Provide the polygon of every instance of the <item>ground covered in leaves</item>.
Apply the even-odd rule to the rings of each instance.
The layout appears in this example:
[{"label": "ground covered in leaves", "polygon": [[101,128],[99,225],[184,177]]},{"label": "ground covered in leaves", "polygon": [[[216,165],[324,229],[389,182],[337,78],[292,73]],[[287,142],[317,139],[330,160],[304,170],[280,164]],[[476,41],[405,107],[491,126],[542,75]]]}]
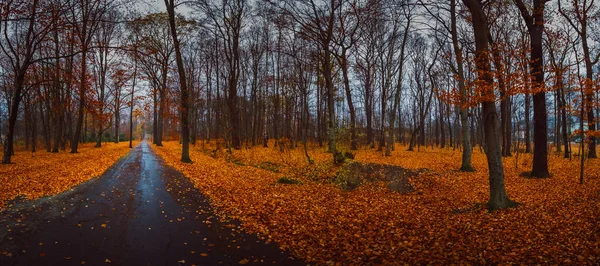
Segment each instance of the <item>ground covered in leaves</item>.
[{"label": "ground covered in leaves", "polygon": [[208,196],[220,215],[239,219],[247,232],[259,234],[266,242],[275,241],[308,263],[327,264],[439,264],[451,262],[475,264],[515,263],[534,264],[599,264],[600,257],[600,161],[593,159],[586,161],[586,184],[580,185],[578,179],[578,157],[570,160],[551,155],[549,161],[552,177],[548,179],[531,179],[522,177],[521,173],[531,169],[531,156],[527,154],[504,158],[508,196],[522,204],[518,208],[489,213],[485,207],[489,191],[485,156],[477,149],[473,155],[474,173],[459,173],[461,153],[458,149],[423,149],[419,152],[408,152],[405,147],[398,147],[389,158],[374,150],[361,150],[355,153],[355,162],[401,166],[416,174],[407,177],[414,190],[408,194],[388,190],[384,182],[369,182],[351,190],[345,189],[338,184],[340,166],[331,165],[331,155],[320,148],[312,148],[309,152],[315,163],[309,166],[301,148],[294,149],[264,148],[258,147],[237,151],[231,155],[208,144],[191,147],[192,164],[179,163],[181,146],[174,142],[167,142],[164,147],[155,147],[156,151],[170,164],[190,178],[197,187]]},{"label": "ground covered in leaves", "polygon": [[8,202],[20,196],[30,199],[34,199],[60,193],[92,178],[99,176],[130,150],[128,141],[117,144],[113,143],[104,143],[101,148],[95,148],[93,143],[79,145],[79,153],[73,154],[63,151],[56,153],[41,151],[34,153],[27,151],[17,151],[12,158],[13,164],[5,165],[0,165],[0,201],[0,209]]}]

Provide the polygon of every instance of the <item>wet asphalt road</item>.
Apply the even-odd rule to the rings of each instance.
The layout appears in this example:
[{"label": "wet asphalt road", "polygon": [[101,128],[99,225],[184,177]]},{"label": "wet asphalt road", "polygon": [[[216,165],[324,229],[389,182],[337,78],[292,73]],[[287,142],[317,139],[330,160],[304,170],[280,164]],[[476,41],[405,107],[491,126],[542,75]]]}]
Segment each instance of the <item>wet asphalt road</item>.
[{"label": "wet asphalt road", "polygon": [[17,202],[0,213],[0,251],[6,254],[0,255],[0,265],[216,265],[269,264],[304,265],[301,261],[293,258],[286,252],[282,252],[273,242],[268,244],[254,235],[248,235],[241,231],[237,221],[219,221],[211,209],[207,198],[194,188],[189,180],[157,158],[146,142],[142,142],[101,177],[87,182],[72,190],[59,195],[34,201]]}]

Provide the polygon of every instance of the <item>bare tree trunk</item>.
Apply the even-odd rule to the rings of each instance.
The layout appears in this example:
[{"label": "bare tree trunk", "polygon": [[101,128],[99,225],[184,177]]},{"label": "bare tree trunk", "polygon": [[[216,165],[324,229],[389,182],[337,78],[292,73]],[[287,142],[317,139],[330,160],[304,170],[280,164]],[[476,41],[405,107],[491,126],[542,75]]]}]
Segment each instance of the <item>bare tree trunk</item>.
[{"label": "bare tree trunk", "polygon": [[153,93],[153,144],[158,145],[158,139],[159,141],[158,132],[158,126],[159,122],[158,117],[158,107],[157,109],[158,103],[157,92],[158,88],[158,84],[155,82],[153,82],[152,95]]},{"label": "bare tree trunk", "polygon": [[562,124],[562,135],[564,147],[564,158],[570,158],[570,154],[571,152],[569,142],[570,142],[567,129],[566,103],[565,99],[564,90],[563,86],[559,86],[559,111],[562,118],[563,123]]},{"label": "bare tree trunk", "polygon": [[467,172],[475,171],[472,165],[472,153],[471,136],[469,130],[468,111],[468,107],[466,106],[468,93],[465,84],[464,66],[463,59],[462,50],[459,46],[458,37],[456,17],[456,0],[451,0],[451,32],[453,48],[455,54],[457,65],[458,83],[459,87],[460,101],[461,105],[460,110],[461,132],[463,149],[462,154],[462,159],[460,171]]},{"label": "bare tree trunk", "polygon": [[137,70],[138,64],[137,66],[138,61],[137,60],[137,43],[135,44],[133,53],[134,55],[134,69],[132,85],[131,92],[130,106],[129,121],[130,126],[129,131],[129,148],[133,148],[132,144],[133,136],[133,114],[135,99],[134,95],[137,78]]},{"label": "bare tree trunk", "polygon": [[490,73],[490,68],[488,41],[488,28],[487,19],[481,3],[476,0],[462,0],[468,8],[472,16],[472,25],[475,37],[476,49],[476,67],[478,71],[478,76],[480,87],[479,89],[483,94],[485,100],[482,102],[484,131],[486,146],[485,150],[488,163],[489,172],[490,194],[490,198],[488,202],[488,207],[491,211],[503,208],[516,207],[516,203],[509,199],[505,189],[504,178],[504,171],[502,163],[501,148],[498,135],[500,128],[498,116],[495,104],[495,96],[493,90],[484,87],[492,85],[493,79]]},{"label": "bare tree trunk", "polygon": [[335,116],[334,87],[332,78],[332,74],[330,58],[331,55],[327,49],[322,59],[322,63],[326,87],[327,95],[328,122],[328,151],[336,155],[337,151],[335,135],[336,127]]},{"label": "bare tree trunk", "polygon": [[25,74],[26,71],[21,71],[18,73],[16,73],[15,78],[14,90],[12,98],[11,103],[8,122],[8,127],[6,135],[6,140],[4,144],[4,151],[2,160],[2,164],[11,164],[11,157],[14,153],[13,146],[15,127],[18,115],[19,105],[22,98],[22,93],[24,84]]},{"label": "bare tree trunk", "polygon": [[[81,70],[80,68],[81,74],[80,78],[79,98],[78,115],[77,124],[75,130],[75,132],[72,137],[71,146],[71,153],[78,153],[78,146],[82,132],[82,129],[84,117],[85,100],[86,88],[86,79],[87,65],[86,61],[87,57],[87,49],[88,48],[84,47],[81,56]],[[83,38],[84,39],[86,38],[84,33]],[[86,27],[84,23],[84,28]]]},{"label": "bare tree trunk", "polygon": [[409,34],[409,30],[411,25],[412,18],[409,11],[405,14],[407,21],[404,31],[399,60],[400,61],[399,66],[397,82],[396,89],[393,100],[392,110],[390,112],[389,124],[388,141],[385,154],[387,156],[391,156],[391,151],[394,147],[395,140],[394,137],[394,129],[396,121],[396,114],[400,104],[400,100],[402,88],[402,84],[404,72],[405,49]]},{"label": "bare tree trunk", "polygon": [[530,47],[531,51],[530,66],[532,86],[534,90],[533,98],[534,110],[534,149],[533,168],[531,172],[531,177],[543,178],[550,177],[548,169],[547,122],[547,113],[544,84],[544,64],[542,40],[543,40],[544,20],[544,12],[546,0],[533,0],[533,11],[531,15],[522,0],[515,0],[516,3],[526,23],[530,37]]},{"label": "bare tree trunk", "polygon": [[164,0],[169,18],[170,29],[174,45],[178,70],[181,99],[180,107],[181,107],[180,113],[182,141],[182,153],[181,162],[190,163],[192,162],[189,155],[189,113],[189,101],[187,85],[184,66],[177,35],[176,22],[175,24],[174,0]]},{"label": "bare tree trunk", "polygon": [[[162,80],[159,86],[159,107],[158,114],[157,127],[156,146],[163,146],[162,142],[165,135],[164,132],[164,126],[167,107],[166,105],[167,91],[167,75],[168,67],[163,65],[162,68]],[[164,61],[163,64],[167,64]]]},{"label": "bare tree trunk", "polygon": [[350,85],[350,81],[348,73],[348,64],[347,59],[346,50],[345,47],[342,51],[339,59],[342,71],[344,83],[344,87],[348,106],[350,115],[350,129],[351,137],[350,150],[357,150],[358,146],[357,144],[356,123],[356,113],[353,101],[352,96]]}]

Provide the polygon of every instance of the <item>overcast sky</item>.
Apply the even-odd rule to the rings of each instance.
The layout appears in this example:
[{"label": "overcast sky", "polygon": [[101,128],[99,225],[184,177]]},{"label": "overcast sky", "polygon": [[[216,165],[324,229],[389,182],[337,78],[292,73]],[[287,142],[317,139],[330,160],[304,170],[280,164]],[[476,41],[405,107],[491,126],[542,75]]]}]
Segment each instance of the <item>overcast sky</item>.
[{"label": "overcast sky", "polygon": [[[166,10],[164,0],[142,0],[148,8],[148,12],[153,12],[151,13],[158,12],[165,12]],[[190,11],[191,13],[191,9],[185,5],[182,5],[178,7],[176,11],[183,14],[187,16]]]}]

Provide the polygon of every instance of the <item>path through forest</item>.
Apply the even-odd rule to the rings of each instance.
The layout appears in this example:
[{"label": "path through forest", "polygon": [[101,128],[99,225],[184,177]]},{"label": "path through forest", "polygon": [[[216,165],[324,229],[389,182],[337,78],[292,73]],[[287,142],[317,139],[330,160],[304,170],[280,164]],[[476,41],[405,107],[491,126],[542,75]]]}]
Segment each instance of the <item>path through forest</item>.
[{"label": "path through forest", "polygon": [[208,265],[251,264],[255,263],[297,265],[303,263],[290,257],[288,253],[280,251],[274,243],[266,244],[255,236],[240,231],[237,221],[219,221],[211,209],[207,199],[180,173],[164,164],[154,153],[147,142],[142,142],[101,177],[87,182],[63,194],[34,201],[19,202],[0,213],[0,251],[11,253],[0,257],[0,265],[109,265]]}]

